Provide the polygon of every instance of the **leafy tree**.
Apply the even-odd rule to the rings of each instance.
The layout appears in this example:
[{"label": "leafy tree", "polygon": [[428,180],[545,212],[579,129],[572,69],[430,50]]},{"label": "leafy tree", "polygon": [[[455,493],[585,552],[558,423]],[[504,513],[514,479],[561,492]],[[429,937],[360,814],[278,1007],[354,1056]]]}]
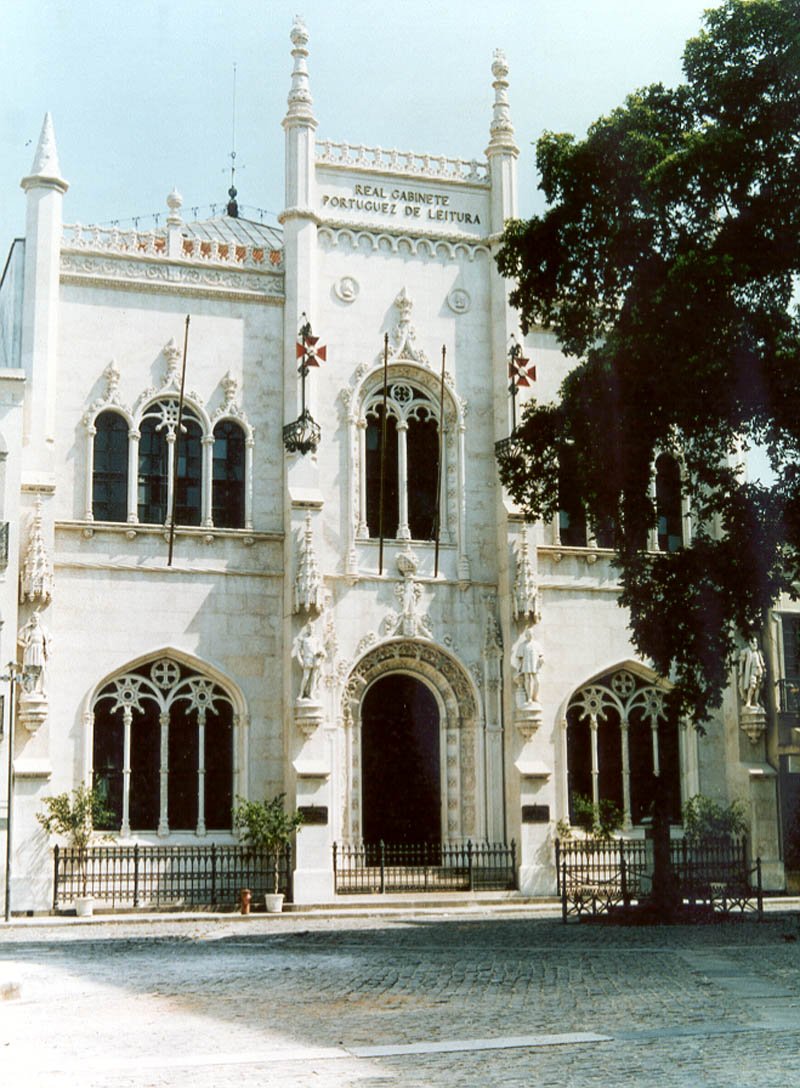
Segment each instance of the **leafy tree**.
[{"label": "leafy tree", "polygon": [[234,824],[244,842],[254,850],[264,850],[270,858],[274,891],[278,893],[280,857],[291,841],[291,837],[303,821],[303,814],[299,812],[286,812],[284,805],[285,793],[281,793],[272,798],[261,801],[250,801],[237,797],[239,803],[234,813]]},{"label": "leafy tree", "polygon": [[36,819],[48,835],[59,835],[67,837],[71,846],[77,851],[77,859],[83,897],[87,896],[88,880],[87,852],[95,827],[107,825],[114,815],[106,808],[103,796],[93,788],[81,785],[70,793],[64,792],[60,794],[43,798],[45,810],[36,814]]},{"label": "leafy tree", "polygon": [[[616,560],[634,644],[662,676],[674,679],[673,703],[700,724],[720,701],[738,641],[761,628],[766,607],[800,580],[800,318],[791,298],[800,266],[800,0],[729,0],[704,15],[704,30],[687,44],[683,58],[686,82],[672,90],[656,84],[631,94],[622,106],[593,123],[584,139],[545,132],[536,148],[547,209],[540,217],[508,223],[498,258],[500,272],[518,281],[510,300],[520,311],[522,327],[548,326],[577,364],[562,384],[558,404],[529,404],[512,442],[497,450],[502,481],[531,517],[551,518],[558,508],[558,463],[569,455],[591,524],[615,526]],[[643,545],[657,515],[649,484],[657,453],[673,452],[683,460],[692,527],[692,544],[669,554],[648,554]],[[755,443],[764,446],[776,481],[771,487],[745,479],[742,453]]]}]

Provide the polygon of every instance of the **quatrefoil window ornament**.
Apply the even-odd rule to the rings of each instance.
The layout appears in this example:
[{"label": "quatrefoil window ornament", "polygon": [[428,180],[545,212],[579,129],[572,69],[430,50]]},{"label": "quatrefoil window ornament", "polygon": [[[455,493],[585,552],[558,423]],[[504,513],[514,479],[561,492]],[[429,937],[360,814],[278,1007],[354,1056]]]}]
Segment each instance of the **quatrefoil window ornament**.
[{"label": "quatrefoil window ornament", "polygon": [[635,688],[635,680],[631,673],[627,671],[621,671],[614,675],[611,681],[612,690],[622,699],[626,699],[631,695]]},{"label": "quatrefoil window ornament", "polygon": [[173,662],[163,659],[154,664],[150,671],[151,678],[156,685],[163,690],[173,687],[180,678],[180,668]]},{"label": "quatrefoil window ornament", "polygon": [[581,718],[591,717],[604,721],[606,716],[605,709],[607,701],[607,695],[601,687],[593,686],[582,690],[574,703],[582,712]]}]

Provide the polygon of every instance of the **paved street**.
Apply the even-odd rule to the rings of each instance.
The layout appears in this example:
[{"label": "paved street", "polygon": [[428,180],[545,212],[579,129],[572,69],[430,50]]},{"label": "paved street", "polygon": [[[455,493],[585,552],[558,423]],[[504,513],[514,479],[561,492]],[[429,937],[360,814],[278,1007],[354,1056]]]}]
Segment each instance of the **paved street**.
[{"label": "paved street", "polygon": [[474,912],[382,918],[236,917],[140,923],[19,925],[0,930],[0,979],[20,984],[0,1002],[0,1084],[67,1088],[174,1088],[249,1088],[329,1088],[521,1086],[765,1086],[781,1088],[800,1082],[800,933],[797,914],[769,914],[762,923],[738,921],[707,926],[626,928],[561,922],[522,912],[506,915]]}]

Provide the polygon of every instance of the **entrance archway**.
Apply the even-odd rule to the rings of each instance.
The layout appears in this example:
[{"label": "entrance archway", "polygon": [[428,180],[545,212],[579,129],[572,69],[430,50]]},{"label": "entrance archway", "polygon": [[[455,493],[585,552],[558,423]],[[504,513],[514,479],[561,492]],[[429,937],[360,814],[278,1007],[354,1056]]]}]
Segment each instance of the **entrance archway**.
[{"label": "entrance archway", "polygon": [[410,675],[396,673],[378,679],[368,690],[362,703],[362,798],[363,838],[366,843],[439,843],[441,839],[440,730],[438,705],[433,694],[423,682]]}]

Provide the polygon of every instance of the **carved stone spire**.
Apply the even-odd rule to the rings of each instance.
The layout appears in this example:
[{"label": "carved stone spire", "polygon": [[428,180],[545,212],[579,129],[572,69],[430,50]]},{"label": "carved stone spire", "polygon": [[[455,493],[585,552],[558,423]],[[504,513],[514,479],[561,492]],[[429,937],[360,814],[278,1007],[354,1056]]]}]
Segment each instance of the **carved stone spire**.
[{"label": "carved stone spire", "polygon": [[311,524],[311,515],[307,513],[304,529],[300,538],[297,570],[294,587],[294,612],[321,612],[323,608],[323,582],[319,570],[313,546],[313,536]]},{"label": "carved stone spire", "polygon": [[32,519],[31,531],[20,575],[20,602],[38,602],[46,606],[52,599],[54,584],[53,566],[45,544],[42,529],[42,499],[37,496],[36,504]]},{"label": "carved stone spire", "polygon": [[527,530],[524,530],[516,550],[516,571],[512,601],[514,620],[529,620],[535,623],[541,618],[538,603],[538,589],[529,556]]},{"label": "carved stone spire", "polygon": [[54,129],[51,114],[46,112],[38,143],[29,175],[22,180],[21,185],[25,190],[41,184],[58,187],[63,193],[67,190],[68,184],[61,176],[61,170],[59,162]]},{"label": "carved stone spire", "polygon": [[295,16],[290,36],[293,45],[292,54],[294,62],[288,101],[288,109],[284,124],[294,119],[312,123],[316,127],[316,120],[313,113],[313,101],[311,96],[307,65],[309,35],[301,16]]},{"label": "carved stone spire", "polygon": [[497,149],[511,150],[518,152],[514,139],[514,130],[511,118],[508,97],[508,80],[509,68],[504,52],[500,50],[495,50],[492,68],[494,79],[493,86],[495,93],[495,99],[493,109],[493,116],[490,128],[491,137],[488,152]]}]

